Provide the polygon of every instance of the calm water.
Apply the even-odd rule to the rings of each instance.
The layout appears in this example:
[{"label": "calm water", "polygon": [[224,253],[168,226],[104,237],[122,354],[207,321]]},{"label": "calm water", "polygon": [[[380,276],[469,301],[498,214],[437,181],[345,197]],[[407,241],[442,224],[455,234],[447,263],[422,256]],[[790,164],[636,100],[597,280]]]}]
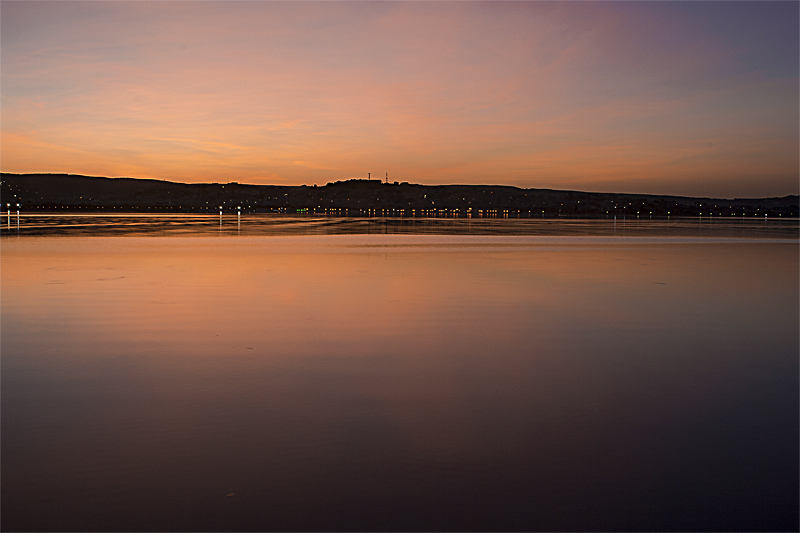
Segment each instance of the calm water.
[{"label": "calm water", "polygon": [[2,221],[2,530],[89,530],[798,530],[799,308],[797,221],[660,221],[572,221],[436,220],[432,223],[359,219],[228,218],[223,221],[187,217],[113,218],[29,217]]}]

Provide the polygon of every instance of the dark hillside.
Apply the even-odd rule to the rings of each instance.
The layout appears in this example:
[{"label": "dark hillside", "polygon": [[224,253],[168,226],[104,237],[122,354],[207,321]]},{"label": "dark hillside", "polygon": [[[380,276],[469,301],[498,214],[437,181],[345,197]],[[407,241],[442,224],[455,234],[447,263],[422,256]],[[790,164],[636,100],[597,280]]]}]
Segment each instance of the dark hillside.
[{"label": "dark hillside", "polygon": [[430,186],[405,183],[385,183],[375,180],[353,180],[330,183],[323,187],[226,184],[186,184],[147,179],[94,177],[60,174],[15,174],[3,173],[0,184],[0,199],[4,209],[19,203],[22,210],[28,212],[62,211],[181,212],[207,213],[241,208],[243,212],[298,212],[358,215],[402,215],[429,216],[433,215],[524,216],[695,216],[702,215],[725,216],[798,216],[798,196],[754,199],[720,199],[650,195],[599,193],[542,189],[523,189],[507,186],[473,185],[452,185]]}]

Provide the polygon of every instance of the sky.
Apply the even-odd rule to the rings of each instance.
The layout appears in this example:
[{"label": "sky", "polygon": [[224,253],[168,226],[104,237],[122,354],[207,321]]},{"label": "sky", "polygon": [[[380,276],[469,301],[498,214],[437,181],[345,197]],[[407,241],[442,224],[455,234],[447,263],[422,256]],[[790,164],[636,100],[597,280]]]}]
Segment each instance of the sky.
[{"label": "sky", "polygon": [[726,197],[758,197],[797,194],[800,184],[799,2],[200,2],[48,2],[3,0],[0,6],[0,169],[4,172],[49,172],[164,179],[172,181],[301,185],[368,177],[427,184],[493,184],[535,188]]}]

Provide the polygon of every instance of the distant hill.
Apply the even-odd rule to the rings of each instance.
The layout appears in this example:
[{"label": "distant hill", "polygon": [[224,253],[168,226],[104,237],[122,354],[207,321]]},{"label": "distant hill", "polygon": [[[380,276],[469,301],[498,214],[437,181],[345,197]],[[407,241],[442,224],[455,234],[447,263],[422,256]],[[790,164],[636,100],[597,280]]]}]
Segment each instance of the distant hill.
[{"label": "distant hill", "polygon": [[720,199],[639,194],[598,193],[544,189],[524,189],[508,186],[472,185],[449,185],[435,186],[362,180],[337,181],[320,187],[296,186],[248,185],[235,183],[187,184],[148,179],[95,177],[63,174],[21,174],[1,173],[0,178],[0,201],[4,210],[19,203],[23,212],[70,211],[166,212],[216,213],[221,207],[227,211],[241,207],[243,212],[320,213],[358,215],[396,215],[471,214],[486,216],[589,216],[593,217],[620,216],[694,216],[702,215],[725,216],[798,216],[798,196],[751,199]]}]

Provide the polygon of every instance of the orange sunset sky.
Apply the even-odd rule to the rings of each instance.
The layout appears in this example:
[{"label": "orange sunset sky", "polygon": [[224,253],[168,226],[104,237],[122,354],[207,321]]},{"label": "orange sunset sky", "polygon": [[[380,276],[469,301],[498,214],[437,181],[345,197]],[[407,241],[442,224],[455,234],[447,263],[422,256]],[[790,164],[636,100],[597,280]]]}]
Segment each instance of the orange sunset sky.
[{"label": "orange sunset sky", "polygon": [[800,87],[798,80],[798,2],[34,2],[1,1],[0,168],[5,172],[51,172],[166,179],[172,181],[307,185],[371,176],[427,184],[500,184],[526,187],[727,197],[779,196],[799,193]]}]

